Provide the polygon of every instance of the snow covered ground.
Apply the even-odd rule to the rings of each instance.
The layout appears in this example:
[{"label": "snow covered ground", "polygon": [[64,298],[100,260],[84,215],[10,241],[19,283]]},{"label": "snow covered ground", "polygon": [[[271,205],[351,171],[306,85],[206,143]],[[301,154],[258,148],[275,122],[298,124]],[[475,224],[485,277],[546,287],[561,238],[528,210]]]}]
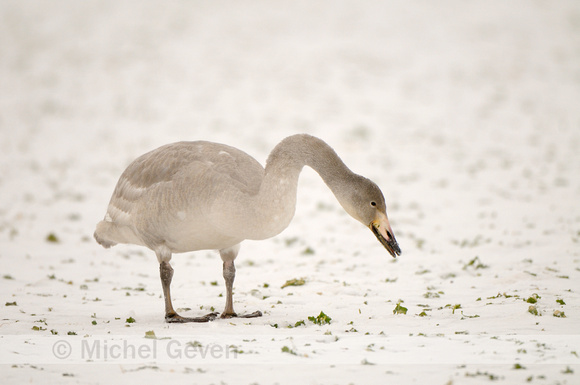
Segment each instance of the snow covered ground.
[{"label": "snow covered ground", "polygon": [[[228,384],[472,384],[487,383],[578,384],[580,368],[580,7],[576,1],[426,1],[160,2],[3,0],[0,5],[0,371],[3,384],[41,383],[89,384],[174,382]],[[308,168],[301,177],[296,217],[287,230],[271,240],[245,243],[238,259],[234,299],[237,312],[263,311],[263,318],[220,320],[206,324],[167,325],[163,319],[163,304],[156,257],[147,249],[121,245],[105,251],[91,239],[96,222],[102,218],[117,178],[133,158],[160,145],[179,140],[212,140],[239,147],[264,162],[270,149],[284,137],[302,131],[318,136],[332,145],[352,169],[378,182],[386,196],[391,222],[404,254],[394,261],[371,233],[344,213],[318,176]],[[174,255],[173,303],[186,315],[199,315],[224,306],[220,259],[214,251]],[[304,285],[281,287],[294,278]]]}]

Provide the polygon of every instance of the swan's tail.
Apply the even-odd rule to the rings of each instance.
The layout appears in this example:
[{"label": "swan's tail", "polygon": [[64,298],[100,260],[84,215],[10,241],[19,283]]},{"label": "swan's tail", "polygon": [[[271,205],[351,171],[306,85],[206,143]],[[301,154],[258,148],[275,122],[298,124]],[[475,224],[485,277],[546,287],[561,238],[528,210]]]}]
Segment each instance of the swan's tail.
[{"label": "swan's tail", "polygon": [[110,248],[118,243],[111,239],[114,238],[113,234],[117,232],[117,227],[114,223],[106,221],[100,221],[97,225],[94,235],[95,240],[101,245],[106,248]]},{"label": "swan's tail", "polygon": [[104,220],[99,222],[94,233],[94,237],[99,244],[106,248],[109,248],[119,243],[128,244],[145,245],[139,236],[137,236],[132,226],[128,225],[120,224],[116,222],[107,220],[107,218]]}]

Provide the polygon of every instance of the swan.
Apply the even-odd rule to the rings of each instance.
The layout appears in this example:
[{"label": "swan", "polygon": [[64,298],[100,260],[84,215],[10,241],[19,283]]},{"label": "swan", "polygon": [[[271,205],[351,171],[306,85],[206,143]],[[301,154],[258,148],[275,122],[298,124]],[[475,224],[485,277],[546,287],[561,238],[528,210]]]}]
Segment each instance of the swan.
[{"label": "swan", "polygon": [[271,152],[264,167],[245,152],[227,145],[204,141],[179,142],[162,146],[139,157],[130,164],[120,177],[112,195],[104,219],[97,224],[94,237],[105,249],[120,243],[145,246],[155,252],[160,266],[160,274],[165,304],[165,321],[171,323],[211,321],[219,315],[215,312],[199,317],[181,317],[173,308],[170,291],[173,272],[170,262],[172,254],[209,249],[218,250],[223,263],[223,273],[226,289],[226,304],[220,318],[241,317],[258,317],[263,314],[258,311],[244,315],[236,315],[233,306],[232,289],[236,271],[234,263],[243,240],[263,240],[280,234],[289,224],[295,212],[299,174],[305,165],[314,169],[321,177],[348,214],[369,228],[392,257],[402,254],[387,217],[385,200],[379,187],[368,179],[352,172],[329,145],[319,138],[304,133],[285,138]]}]

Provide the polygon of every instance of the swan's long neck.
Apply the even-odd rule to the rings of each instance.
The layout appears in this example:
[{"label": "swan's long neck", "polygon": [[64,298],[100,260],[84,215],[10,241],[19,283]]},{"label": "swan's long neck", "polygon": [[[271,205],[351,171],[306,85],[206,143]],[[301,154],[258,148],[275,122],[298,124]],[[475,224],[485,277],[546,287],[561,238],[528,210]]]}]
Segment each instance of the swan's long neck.
[{"label": "swan's long neck", "polygon": [[253,220],[248,225],[248,239],[264,239],[277,235],[287,227],[294,215],[296,203],[298,178],[304,166],[309,166],[317,172],[340,201],[346,182],[355,175],[348,168],[329,145],[317,138],[304,134],[287,137],[273,149],[268,158],[265,170],[265,175],[258,195],[252,198],[251,206],[254,214],[250,216]]},{"label": "swan's long neck", "polygon": [[333,192],[337,188],[339,183],[353,174],[329,145],[320,139],[306,134],[300,134],[286,138],[273,149],[267,161],[266,170],[266,176],[264,182],[266,188],[270,182],[276,185],[276,181],[287,179],[290,174],[294,179],[297,185],[299,174],[304,166],[308,166],[314,169],[321,177]]}]

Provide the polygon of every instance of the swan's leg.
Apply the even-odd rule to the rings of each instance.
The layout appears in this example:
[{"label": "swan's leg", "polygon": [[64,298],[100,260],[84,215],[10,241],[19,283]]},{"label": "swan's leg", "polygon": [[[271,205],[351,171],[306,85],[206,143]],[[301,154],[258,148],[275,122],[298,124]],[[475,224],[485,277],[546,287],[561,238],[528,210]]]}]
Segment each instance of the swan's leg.
[{"label": "swan's leg", "polygon": [[234,261],[237,256],[240,246],[239,244],[231,248],[220,250],[220,255],[223,261],[223,275],[226,287],[226,303],[225,308],[220,318],[229,318],[236,317],[249,318],[258,317],[263,314],[259,311],[253,313],[244,315],[237,315],[234,310],[233,305],[233,284],[235,277],[235,273],[236,271]]},{"label": "swan's leg", "polygon": [[225,308],[222,314],[221,313],[221,318],[225,318],[238,317],[233,308],[233,284],[235,277],[235,273],[236,269],[233,260],[229,261],[223,261],[223,276],[225,281],[226,289],[226,303]]},{"label": "swan's leg", "polygon": [[216,318],[219,313],[213,313],[200,317],[183,317],[177,314],[173,308],[170,291],[170,287],[174,271],[169,262],[171,258],[171,254],[167,249],[163,249],[157,252],[157,256],[160,262],[160,276],[164,295],[165,305],[165,318],[166,322],[171,323],[198,322],[207,322]]},{"label": "swan's leg", "polygon": [[171,299],[170,290],[170,286],[172,279],[174,271],[169,262],[164,261],[160,263],[160,276],[162,284],[163,291],[165,303],[165,309],[166,319],[178,315],[173,308]]}]

